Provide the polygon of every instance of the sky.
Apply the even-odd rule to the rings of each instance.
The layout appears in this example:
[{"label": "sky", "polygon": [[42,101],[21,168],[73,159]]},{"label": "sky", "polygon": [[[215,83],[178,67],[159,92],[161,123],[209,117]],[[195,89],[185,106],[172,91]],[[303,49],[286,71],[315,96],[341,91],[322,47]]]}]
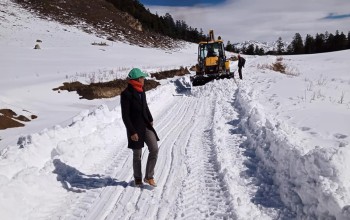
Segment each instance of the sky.
[{"label": "sky", "polygon": [[[237,78],[237,61],[230,62],[230,70],[235,73],[236,79],[215,80],[202,86],[191,87],[190,77],[195,73],[159,81],[160,86],[147,92],[147,102],[154,119],[154,126],[160,138],[158,160],[154,175],[158,185],[155,189],[146,184],[140,188],[134,186],[132,168],[132,151],[127,148],[127,137],[121,114],[120,97],[95,100],[82,99],[74,92],[51,90],[65,82],[89,83],[92,76],[104,81],[126,77],[131,67],[138,67],[149,74],[182,66],[189,67],[196,62],[197,45],[188,43],[173,51],[132,45],[121,42],[113,42],[87,33],[80,29],[41,19],[18,7],[11,0],[3,0],[0,5],[5,6],[0,12],[0,79],[0,109],[8,108],[19,114],[34,114],[39,117],[26,123],[24,127],[0,130],[0,220],[47,219],[80,219],[103,220],[128,219],[240,219],[244,220],[305,219],[350,219],[350,125],[350,87],[349,62],[350,50],[308,55],[276,56],[244,56],[246,60],[242,81]],[[272,70],[272,64],[280,60],[286,67],[286,74]],[[145,168],[148,151],[144,147],[141,165]],[[41,39],[40,50],[33,49],[37,39]],[[108,46],[94,46],[92,42],[106,42]],[[229,57],[237,54],[227,53]]]},{"label": "sky", "polygon": [[248,40],[253,40],[272,43],[282,36],[282,40],[290,42],[296,33],[300,33],[304,40],[307,34],[314,36],[318,33],[324,33],[327,31],[334,34],[337,29],[347,35],[350,30],[349,26],[350,20],[350,1],[346,0],[297,0],[293,1],[283,0],[242,0],[208,1],[185,1],[149,1],[141,0],[141,2],[154,13],[162,15],[168,12],[172,15],[175,20],[183,20],[191,26],[199,29],[202,28],[204,33],[208,33],[210,29],[214,29],[215,35],[221,35],[224,40],[234,42],[242,42]]}]

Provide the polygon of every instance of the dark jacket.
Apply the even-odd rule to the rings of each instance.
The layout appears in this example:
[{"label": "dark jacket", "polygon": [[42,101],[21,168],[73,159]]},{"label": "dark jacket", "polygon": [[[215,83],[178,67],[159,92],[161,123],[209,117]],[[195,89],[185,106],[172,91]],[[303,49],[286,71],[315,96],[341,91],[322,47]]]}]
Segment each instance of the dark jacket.
[{"label": "dark jacket", "polygon": [[[155,130],[151,124],[154,121],[147,104],[145,92],[138,93],[133,87],[132,85],[128,84],[128,86],[121,94],[121,102],[122,118],[124,123],[126,127],[128,139],[128,148],[135,149],[139,149],[144,147],[145,135],[146,127],[153,131],[156,135],[158,142],[159,140],[158,136]],[[130,136],[136,133],[138,134],[139,140],[137,141],[132,141]]]},{"label": "dark jacket", "polygon": [[238,60],[238,67],[240,68],[244,67],[245,63],[245,59],[243,57],[239,57]]}]

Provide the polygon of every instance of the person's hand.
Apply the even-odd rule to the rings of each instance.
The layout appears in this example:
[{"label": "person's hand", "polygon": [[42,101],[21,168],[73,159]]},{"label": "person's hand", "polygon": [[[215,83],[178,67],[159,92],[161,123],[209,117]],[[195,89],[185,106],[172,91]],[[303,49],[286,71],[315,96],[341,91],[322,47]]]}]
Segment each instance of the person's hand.
[{"label": "person's hand", "polygon": [[132,135],[131,136],[131,140],[134,141],[138,141],[139,139],[138,134],[136,133]]}]

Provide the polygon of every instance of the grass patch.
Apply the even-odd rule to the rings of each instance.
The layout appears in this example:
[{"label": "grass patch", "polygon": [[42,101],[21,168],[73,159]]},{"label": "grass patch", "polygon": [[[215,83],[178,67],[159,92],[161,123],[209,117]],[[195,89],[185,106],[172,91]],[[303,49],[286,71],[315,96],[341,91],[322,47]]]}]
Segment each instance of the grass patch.
[{"label": "grass patch", "polygon": [[[70,92],[75,91],[80,95],[80,99],[87,99],[89,100],[105,98],[111,98],[120,95],[123,90],[127,87],[128,83],[128,79],[117,79],[107,82],[91,83],[87,85],[82,83],[78,81],[70,82],[64,82],[63,85],[52,90],[60,92],[62,90],[66,90]],[[175,76],[182,76],[189,73],[188,69],[182,67],[178,69],[163,71],[150,74],[152,78],[156,78],[158,80],[169,78],[173,78]],[[155,80],[151,79],[146,79],[144,87],[145,91],[151,90],[151,89],[155,88],[161,84]]]},{"label": "grass patch", "polygon": [[258,63],[257,68],[262,69],[268,69],[272,70],[276,72],[280,72],[280,73],[292,76],[297,76],[301,74],[294,68],[291,68],[287,66],[287,65],[283,63],[283,57],[277,57],[275,62],[271,64],[259,64]]},{"label": "grass patch", "polygon": [[276,62],[272,64],[272,70],[277,72],[284,73],[285,75],[286,71],[286,65],[282,63],[283,62],[277,60]]}]

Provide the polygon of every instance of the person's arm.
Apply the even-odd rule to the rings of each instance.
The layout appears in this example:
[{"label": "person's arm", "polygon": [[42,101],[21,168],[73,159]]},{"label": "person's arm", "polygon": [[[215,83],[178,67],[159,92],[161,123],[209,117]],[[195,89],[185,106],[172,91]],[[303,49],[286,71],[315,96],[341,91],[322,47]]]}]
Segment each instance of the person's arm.
[{"label": "person's arm", "polygon": [[130,96],[129,98],[126,94],[122,94],[121,97],[121,106],[122,118],[124,123],[126,127],[126,128],[131,135],[137,134],[136,130],[132,124],[130,117]]},{"label": "person's arm", "polygon": [[146,107],[146,112],[150,123],[153,127],[153,118],[148,106],[146,97],[146,93],[145,95],[145,99]]}]

